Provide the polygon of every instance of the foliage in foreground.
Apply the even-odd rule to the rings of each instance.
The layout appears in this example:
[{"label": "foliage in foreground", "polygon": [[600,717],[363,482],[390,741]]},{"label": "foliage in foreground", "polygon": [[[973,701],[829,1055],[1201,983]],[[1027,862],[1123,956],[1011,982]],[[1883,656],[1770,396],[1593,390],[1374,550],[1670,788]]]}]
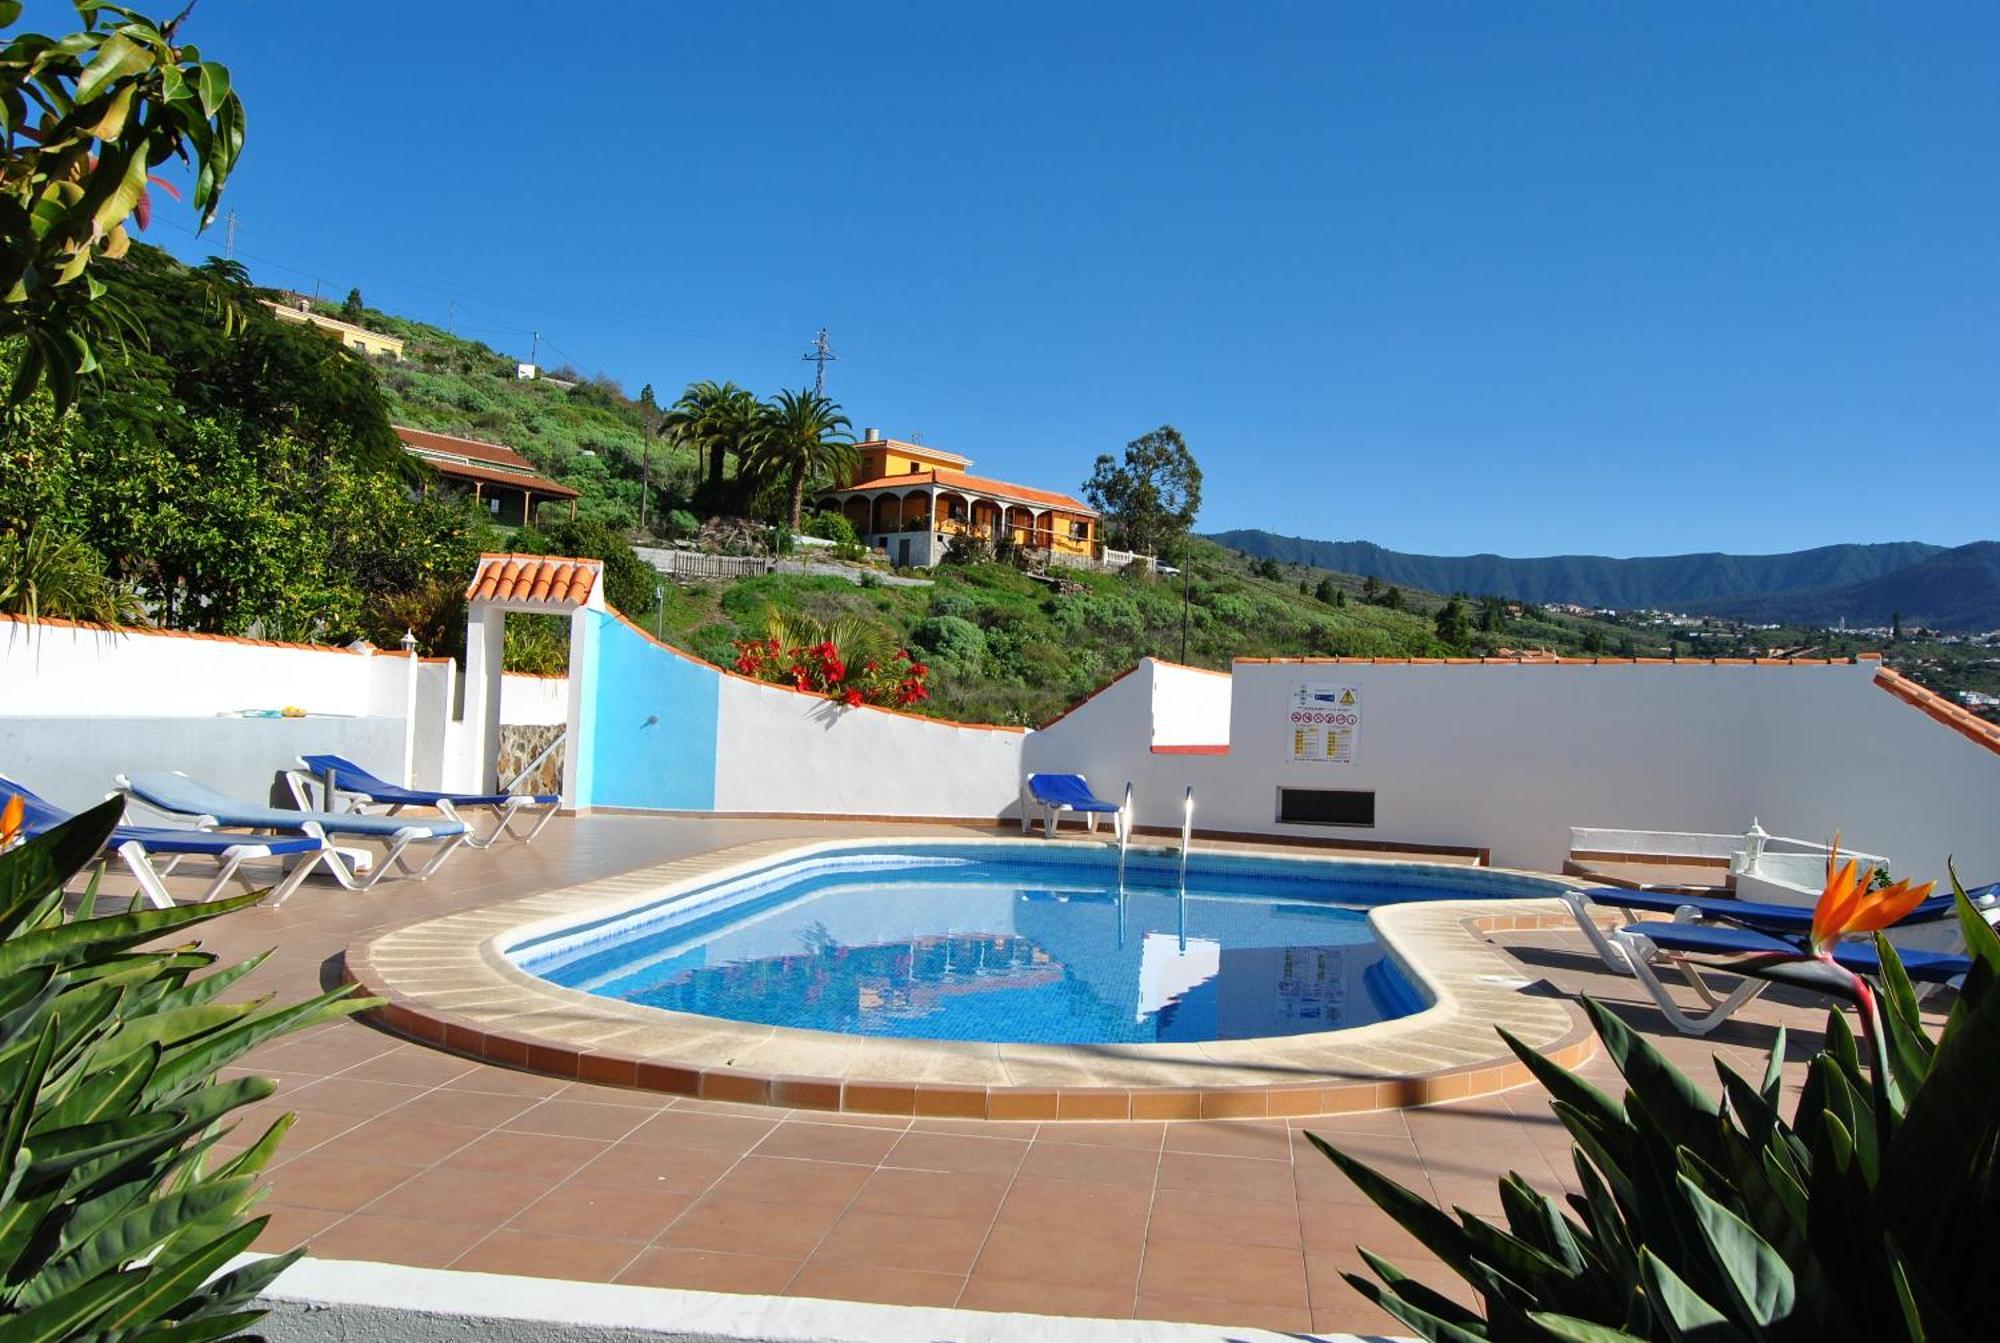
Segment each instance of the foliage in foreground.
[{"label": "foliage in foreground", "polygon": [[[1985,1272],[2000,1214],[2000,939],[1958,889],[1959,918],[1974,964],[1938,1037],[1925,1031],[1910,983],[1888,941],[1876,937],[1883,964],[1881,1008],[1865,985],[1850,979],[1864,1029],[1860,1042],[1836,1008],[1790,1120],[1779,1114],[1782,1032],[1761,1079],[1753,1083],[1716,1058],[1722,1096],[1705,1094],[1609,1010],[1586,999],[1585,1007],[1628,1088],[1621,1104],[1508,1037],[1508,1043],[1553,1095],[1553,1109],[1572,1135],[1579,1188],[1562,1206],[1513,1173],[1501,1182],[1504,1226],[1460,1210],[1456,1218],[1317,1138],[1313,1140],[1367,1193],[1478,1293],[1484,1310],[1471,1312],[1364,1251],[1380,1283],[1351,1273],[1348,1282],[1423,1338],[1441,1343],[1492,1340],[1517,1343],[1785,1343],[1830,1340],[1966,1343],[1990,1336],[1992,1305]],[[1844,989],[1829,963],[1808,957],[1752,971],[1838,993]]]},{"label": "foliage in foreground", "polygon": [[11,1343],[50,1340],[202,1340],[234,1336],[261,1315],[249,1303],[297,1254],[273,1257],[215,1278],[218,1269],[254,1242],[266,1219],[250,1215],[261,1194],[254,1184],[291,1122],[286,1115],[235,1156],[218,1156],[231,1113],[271,1096],[275,1084],[256,1076],[221,1080],[219,1073],[263,1041],[366,1007],[341,989],[295,1005],[220,1000],[262,957],[219,969],[195,942],[145,950],[165,937],[257,902],[257,894],[186,907],[97,916],[91,894],[74,917],[64,917],[62,886],[95,856],[119,818],[121,805],[112,800],[0,856],[0,1337]]}]

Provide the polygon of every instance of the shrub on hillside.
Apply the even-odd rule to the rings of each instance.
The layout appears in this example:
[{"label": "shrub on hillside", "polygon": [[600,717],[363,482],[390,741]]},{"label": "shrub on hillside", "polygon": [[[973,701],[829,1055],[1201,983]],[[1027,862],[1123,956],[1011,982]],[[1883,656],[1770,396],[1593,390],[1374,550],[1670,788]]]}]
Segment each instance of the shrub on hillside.
[{"label": "shrub on hillside", "polygon": [[943,563],[950,566],[967,567],[990,563],[995,558],[993,546],[984,535],[970,532],[953,534],[947,543]]},{"label": "shrub on hillside", "polygon": [[981,628],[960,616],[931,616],[913,627],[911,640],[926,652],[931,663],[955,674],[969,677],[978,673],[985,659],[987,650],[986,636]]},{"label": "shrub on hillside", "polygon": [[860,537],[850,520],[838,512],[820,511],[807,518],[800,529],[804,535],[835,542],[837,546],[860,547]]}]

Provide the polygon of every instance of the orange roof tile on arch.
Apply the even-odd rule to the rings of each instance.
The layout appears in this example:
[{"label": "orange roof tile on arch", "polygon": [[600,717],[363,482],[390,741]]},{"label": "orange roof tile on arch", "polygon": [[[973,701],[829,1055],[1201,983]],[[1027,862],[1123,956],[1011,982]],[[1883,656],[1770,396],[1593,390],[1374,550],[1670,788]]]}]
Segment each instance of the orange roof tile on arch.
[{"label": "orange roof tile on arch", "polygon": [[534,555],[484,554],[466,595],[472,601],[525,601],[581,604],[586,603],[602,569],[602,560]]}]

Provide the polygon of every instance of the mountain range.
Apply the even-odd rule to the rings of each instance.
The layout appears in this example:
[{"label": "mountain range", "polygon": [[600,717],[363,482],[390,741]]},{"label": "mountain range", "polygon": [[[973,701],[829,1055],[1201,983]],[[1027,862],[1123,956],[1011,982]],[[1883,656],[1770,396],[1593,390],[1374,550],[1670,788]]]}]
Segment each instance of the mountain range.
[{"label": "mountain range", "polygon": [[1383,582],[1443,593],[1498,594],[1538,603],[1561,602],[1618,609],[1662,609],[1765,622],[1861,626],[1887,625],[1896,614],[1907,624],[1959,631],[2000,628],[2000,542],[1977,542],[1951,549],[1917,541],[1834,545],[1771,555],[1693,554],[1630,558],[1578,555],[1515,559],[1496,555],[1438,556],[1403,553],[1362,541],[1317,541],[1251,529],[1211,533],[1208,539],[1253,556],[1375,578]]}]

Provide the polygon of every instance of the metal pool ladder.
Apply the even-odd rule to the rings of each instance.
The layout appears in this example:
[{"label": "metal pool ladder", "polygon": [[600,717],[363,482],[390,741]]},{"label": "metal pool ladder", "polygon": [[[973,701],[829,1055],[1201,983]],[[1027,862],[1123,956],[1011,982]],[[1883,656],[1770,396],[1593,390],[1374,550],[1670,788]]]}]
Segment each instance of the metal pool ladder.
[{"label": "metal pool ladder", "polygon": [[1191,784],[1186,789],[1184,804],[1184,813],[1179,860],[1179,884],[1184,893],[1186,884],[1186,874],[1194,808],[1194,791]]},{"label": "metal pool ladder", "polygon": [[1119,856],[1118,871],[1121,887],[1125,869],[1126,855],[1131,835],[1133,819],[1133,788],[1131,782],[1126,782],[1122,807],[1117,817]]}]

